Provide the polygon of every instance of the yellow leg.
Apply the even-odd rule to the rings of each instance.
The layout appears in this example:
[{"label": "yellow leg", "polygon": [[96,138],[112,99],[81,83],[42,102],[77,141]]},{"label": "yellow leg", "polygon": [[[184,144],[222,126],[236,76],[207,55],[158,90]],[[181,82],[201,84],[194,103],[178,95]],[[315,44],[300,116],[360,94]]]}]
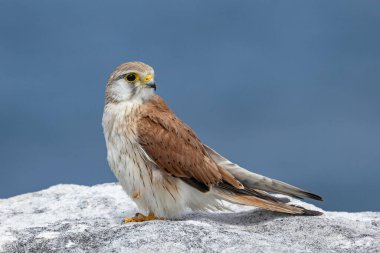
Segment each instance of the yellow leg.
[{"label": "yellow leg", "polygon": [[125,223],[134,222],[141,222],[153,220],[163,220],[163,218],[156,217],[154,214],[154,213],[151,212],[147,215],[149,216],[146,216],[140,213],[135,213],[137,214],[133,217],[128,217],[123,219],[124,224]]}]

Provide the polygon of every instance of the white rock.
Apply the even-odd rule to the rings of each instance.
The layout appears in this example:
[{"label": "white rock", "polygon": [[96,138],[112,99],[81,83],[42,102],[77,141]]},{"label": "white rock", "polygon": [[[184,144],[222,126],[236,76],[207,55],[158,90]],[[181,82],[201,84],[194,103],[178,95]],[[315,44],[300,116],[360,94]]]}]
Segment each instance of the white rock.
[{"label": "white rock", "polygon": [[[0,200],[0,252],[168,252],[343,252],[380,252],[380,213],[370,212],[355,213],[327,212],[322,216],[315,217],[293,216],[275,213],[254,208],[226,203],[236,213],[187,213],[179,220],[154,221],[139,223],[122,224],[122,218],[134,215],[137,211],[136,206],[127,196],[118,184],[104,184],[91,187],[72,185],[57,185],[41,191]],[[303,203],[306,208],[317,209],[312,205]],[[295,200],[297,204],[302,203]]]}]

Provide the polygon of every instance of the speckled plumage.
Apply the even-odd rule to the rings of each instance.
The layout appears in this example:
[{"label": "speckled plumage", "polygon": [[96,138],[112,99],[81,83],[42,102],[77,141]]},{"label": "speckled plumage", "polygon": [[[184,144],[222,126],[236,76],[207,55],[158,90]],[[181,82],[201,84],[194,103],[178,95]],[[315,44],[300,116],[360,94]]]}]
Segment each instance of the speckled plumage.
[{"label": "speckled plumage", "polygon": [[[303,208],[285,204],[285,200],[271,196],[266,191],[276,192],[300,197],[305,196],[315,198],[320,197],[281,182],[252,173],[230,162],[205,145],[197,138],[196,134],[173,113],[162,99],[154,91],[155,86],[154,81],[144,82],[144,77],[149,75],[154,76],[154,69],[142,62],[129,62],[121,65],[112,73],[106,87],[106,101],[103,117],[103,126],[107,149],[107,159],[112,170],[125,191],[136,203],[140,210],[152,213],[160,217],[175,217],[179,215],[187,208],[195,210],[208,210],[223,209],[220,199],[242,204],[255,205],[266,209],[294,214],[314,214]],[[135,80],[126,80],[128,75],[134,75]]]}]

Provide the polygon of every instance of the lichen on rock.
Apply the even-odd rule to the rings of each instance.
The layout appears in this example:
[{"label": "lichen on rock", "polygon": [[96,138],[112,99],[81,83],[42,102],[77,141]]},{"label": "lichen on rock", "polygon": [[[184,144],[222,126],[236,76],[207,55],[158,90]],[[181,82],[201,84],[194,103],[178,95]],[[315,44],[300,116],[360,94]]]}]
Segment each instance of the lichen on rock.
[{"label": "lichen on rock", "polygon": [[[188,212],[178,220],[153,221],[138,223],[122,224],[122,219],[127,216],[133,216],[137,211],[136,206],[117,184],[111,183],[89,187],[74,185],[57,185],[41,191],[0,200],[0,252],[156,252],[182,252],[186,251],[199,252],[377,252],[380,248],[380,212],[347,213],[341,212],[325,212],[324,215],[315,217],[293,216],[267,211],[251,207],[227,204],[234,212],[205,213],[199,212]],[[296,204],[315,209],[312,205],[293,200]]]}]

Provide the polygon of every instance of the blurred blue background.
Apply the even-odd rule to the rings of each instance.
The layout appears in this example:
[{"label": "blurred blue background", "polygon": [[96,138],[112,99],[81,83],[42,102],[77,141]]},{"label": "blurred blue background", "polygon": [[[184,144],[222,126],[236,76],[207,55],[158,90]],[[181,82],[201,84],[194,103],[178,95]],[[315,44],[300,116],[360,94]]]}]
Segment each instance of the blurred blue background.
[{"label": "blurred blue background", "polygon": [[0,7],[0,198],[42,189],[58,183],[67,183],[91,185],[115,180],[106,162],[106,152],[101,125],[105,83],[112,70],[122,62],[134,60],[144,61],[155,68],[159,94],[165,99],[181,119],[191,126],[203,141],[233,161],[256,172],[282,180],[322,195],[325,199],[323,203],[312,202],[327,210],[345,210],[349,211],[380,210],[379,191],[380,168],[380,1],[187,1],[183,0],[161,1],[62,1],[40,0],[36,1],[2,0]]}]

